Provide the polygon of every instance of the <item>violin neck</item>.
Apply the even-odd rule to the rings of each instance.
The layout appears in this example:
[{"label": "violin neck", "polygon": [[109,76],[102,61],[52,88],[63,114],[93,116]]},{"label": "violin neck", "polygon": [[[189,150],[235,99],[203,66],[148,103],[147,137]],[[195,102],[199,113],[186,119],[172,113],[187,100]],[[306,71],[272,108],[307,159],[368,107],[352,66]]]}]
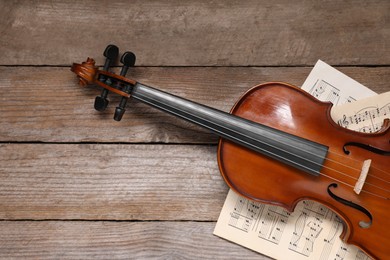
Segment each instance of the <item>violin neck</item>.
[{"label": "violin neck", "polygon": [[201,104],[173,95],[139,83],[136,83],[130,96],[142,102],[186,120],[210,130],[223,138],[231,141],[252,150],[314,175],[319,175],[321,169],[327,153],[328,147],[269,127]]}]

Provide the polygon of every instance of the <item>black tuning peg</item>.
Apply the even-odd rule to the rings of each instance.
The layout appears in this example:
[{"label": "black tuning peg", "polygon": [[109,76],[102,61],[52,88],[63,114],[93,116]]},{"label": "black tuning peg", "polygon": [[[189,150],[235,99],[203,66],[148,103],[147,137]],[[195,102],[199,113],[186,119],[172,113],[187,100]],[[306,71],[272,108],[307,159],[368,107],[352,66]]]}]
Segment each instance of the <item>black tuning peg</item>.
[{"label": "black tuning peg", "polygon": [[96,96],[95,100],[94,105],[95,110],[100,111],[104,111],[107,107],[109,102],[107,98],[106,98],[107,96],[106,91],[102,91],[102,92],[101,96]]},{"label": "black tuning peg", "polygon": [[[116,107],[114,115],[114,120],[116,121],[120,121],[122,118],[126,110],[125,107],[126,107],[127,99],[128,98],[122,97],[121,99],[118,107]],[[129,92],[128,87],[125,87],[127,88],[123,91]]]},{"label": "black tuning peg", "polygon": [[[119,49],[117,46],[113,45],[108,45],[105,50],[103,54],[106,58],[103,68],[104,71],[108,71],[110,67],[117,58],[119,53]],[[104,89],[103,89],[100,96],[97,96],[95,99],[94,108],[99,111],[104,111],[107,107],[109,102],[107,98],[108,94],[108,90]],[[104,78],[100,79],[99,80],[103,81],[106,79]]]},{"label": "black tuning peg", "polygon": [[105,64],[104,65],[103,70],[108,71],[109,68],[112,64],[117,58],[119,54],[119,48],[116,46],[112,44],[107,46],[103,54],[106,58]]},{"label": "black tuning peg", "polygon": [[114,115],[114,120],[117,121],[121,121],[122,118],[126,110],[126,109],[121,107],[121,106],[117,107],[116,107]]},{"label": "black tuning peg", "polygon": [[[129,68],[135,65],[136,57],[134,53],[130,52],[125,52],[122,56],[120,60],[123,65],[123,66],[120,73],[121,76],[125,76]],[[120,103],[118,107],[116,107],[114,115],[114,120],[119,121],[121,120],[126,110],[125,107],[127,102],[127,98],[123,97],[122,96]],[[129,86],[125,86],[124,90],[123,91],[128,93],[130,90]]]},{"label": "black tuning peg", "polygon": [[129,67],[131,67],[135,65],[136,57],[134,53],[130,52],[125,52],[122,56],[120,60],[120,61],[123,65],[123,66],[120,73],[121,76],[125,76]]}]

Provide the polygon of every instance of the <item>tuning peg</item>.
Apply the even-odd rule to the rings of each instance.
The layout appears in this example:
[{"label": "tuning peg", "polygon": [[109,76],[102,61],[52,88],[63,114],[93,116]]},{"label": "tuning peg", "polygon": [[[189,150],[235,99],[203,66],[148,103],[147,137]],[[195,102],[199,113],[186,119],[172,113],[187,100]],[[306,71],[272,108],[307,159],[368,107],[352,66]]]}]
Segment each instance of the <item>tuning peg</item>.
[{"label": "tuning peg", "polygon": [[[125,76],[129,68],[135,65],[136,57],[134,53],[130,52],[125,52],[122,56],[120,60],[120,61],[123,65],[123,66],[120,73],[121,76]],[[114,115],[114,120],[119,121],[121,120],[126,110],[125,107],[127,102],[127,98],[123,97],[122,97],[119,105],[116,109]],[[124,91],[128,92],[130,91],[128,87],[125,87]]]},{"label": "tuning peg", "polygon": [[103,54],[106,58],[105,64],[104,65],[103,70],[108,71],[109,68],[112,64],[117,58],[119,53],[119,48],[116,46],[111,44],[107,46]]},{"label": "tuning peg", "polygon": [[[126,110],[125,107],[126,107],[127,99],[128,98],[122,97],[118,107],[116,107],[114,115],[114,120],[119,121],[121,120]],[[125,91],[127,92],[129,91],[128,87],[126,87]]]},{"label": "tuning peg", "polygon": [[126,110],[125,108],[117,107],[116,107],[114,115],[114,120],[117,121],[121,121],[122,118]]},{"label": "tuning peg", "polygon": [[100,111],[104,111],[107,107],[109,102],[108,99],[101,96],[96,96],[95,100],[94,105],[95,110]]},{"label": "tuning peg", "polygon": [[[117,58],[119,53],[119,48],[116,46],[111,44],[107,46],[103,54],[106,58],[103,68],[104,71],[108,71],[109,68],[112,64]],[[107,98],[108,94],[108,90],[107,89],[103,89],[100,96],[97,96],[95,99],[94,108],[98,111],[103,111],[107,108],[109,101]],[[103,79],[100,80],[104,80],[104,77]]]},{"label": "tuning peg", "polygon": [[130,52],[125,52],[122,56],[120,60],[120,61],[123,65],[123,66],[120,73],[121,76],[125,76],[129,67],[133,67],[135,65],[136,57],[134,53]]}]

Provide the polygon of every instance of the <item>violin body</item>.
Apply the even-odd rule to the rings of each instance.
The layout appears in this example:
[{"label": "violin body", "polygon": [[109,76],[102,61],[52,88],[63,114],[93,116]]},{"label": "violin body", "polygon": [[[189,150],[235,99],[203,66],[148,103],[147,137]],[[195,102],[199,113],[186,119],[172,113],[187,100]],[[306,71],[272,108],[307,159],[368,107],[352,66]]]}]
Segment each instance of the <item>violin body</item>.
[{"label": "violin body", "polygon": [[[227,184],[238,193],[254,201],[281,206],[292,212],[299,201],[304,200],[314,200],[327,206],[340,216],[345,223],[341,238],[348,243],[356,245],[372,256],[384,259],[390,255],[390,217],[388,216],[390,204],[389,198],[390,182],[390,161],[388,155],[379,154],[378,151],[390,151],[390,133],[388,125],[384,126],[380,132],[372,134],[365,134],[348,130],[337,125],[330,117],[331,103],[321,102],[300,89],[285,83],[266,83],[253,88],[243,95],[231,110],[233,114],[270,127],[329,146],[328,154],[320,175],[316,176],[308,174],[272,159],[259,154],[225,139],[220,139],[218,153],[218,160],[220,171]],[[367,158],[372,160],[366,181],[364,188],[368,192],[354,193],[353,187],[359,177],[362,164]],[[372,216],[372,221],[368,227],[360,227],[359,222],[370,222],[369,216],[361,210],[347,205],[335,199],[329,194],[328,190],[345,200],[350,201],[366,209]],[[376,147],[378,150],[372,151],[367,148]],[[337,187],[331,185],[336,183]]]}]

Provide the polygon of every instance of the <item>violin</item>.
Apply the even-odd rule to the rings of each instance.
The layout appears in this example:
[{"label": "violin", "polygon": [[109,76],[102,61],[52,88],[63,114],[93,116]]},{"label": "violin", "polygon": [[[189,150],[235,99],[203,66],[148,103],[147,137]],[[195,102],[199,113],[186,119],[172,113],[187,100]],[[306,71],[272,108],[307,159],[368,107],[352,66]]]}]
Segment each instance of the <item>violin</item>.
[{"label": "violin", "polygon": [[340,127],[330,118],[331,103],[321,102],[299,88],[289,84],[280,82],[271,82],[258,85],[249,90],[238,100],[229,113],[196,103],[145,85],[125,77],[129,68],[135,65],[136,56],[131,52],[125,52],[120,60],[123,66],[119,75],[110,72],[109,68],[118,57],[119,49],[114,45],[109,45],[104,52],[106,60],[102,70],[98,69],[93,59],[89,58],[81,64],[74,63],[71,69],[77,76],[81,85],[96,85],[102,88],[101,95],[96,97],[94,105],[96,110],[103,111],[108,105],[107,94],[111,92],[121,96],[121,101],[115,110],[114,119],[120,122],[125,112],[128,99],[132,98],[191,122],[210,130],[221,137],[218,146],[218,163],[221,174],[228,186],[239,194],[253,201],[280,206],[292,212],[299,201],[306,200],[313,200],[325,205],[339,215],[344,222],[344,228],[340,237],[346,242],[357,246],[373,258],[384,259],[390,256],[390,219],[389,214],[390,176],[390,120],[386,120],[379,132],[369,134],[356,132]]}]

